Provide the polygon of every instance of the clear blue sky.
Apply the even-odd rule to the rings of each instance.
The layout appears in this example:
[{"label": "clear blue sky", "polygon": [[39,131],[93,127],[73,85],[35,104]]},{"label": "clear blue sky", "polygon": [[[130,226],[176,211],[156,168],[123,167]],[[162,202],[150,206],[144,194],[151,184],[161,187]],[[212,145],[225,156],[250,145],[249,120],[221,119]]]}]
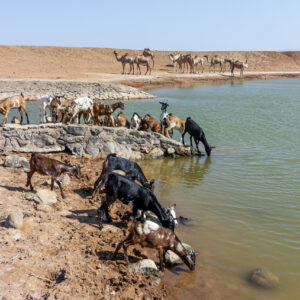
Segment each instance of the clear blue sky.
[{"label": "clear blue sky", "polygon": [[151,0],[147,1],[139,0],[135,1],[127,0],[88,0],[84,1],[74,0],[38,0],[0,0],[0,45],[40,45],[61,46],[94,47],[141,49],[147,47],[156,50],[208,51],[227,50],[300,50],[300,0],[213,0],[199,1],[185,0]]}]

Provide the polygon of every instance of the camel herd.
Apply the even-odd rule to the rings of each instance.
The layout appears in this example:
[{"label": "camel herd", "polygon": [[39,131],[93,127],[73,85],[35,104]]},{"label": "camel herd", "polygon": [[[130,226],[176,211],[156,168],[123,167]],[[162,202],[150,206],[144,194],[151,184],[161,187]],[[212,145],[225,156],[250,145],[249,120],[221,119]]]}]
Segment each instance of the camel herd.
[{"label": "camel herd", "polygon": [[[207,64],[209,72],[213,71],[214,73],[216,70],[216,66],[220,66],[220,73],[225,73],[227,64],[230,66],[231,76],[234,76],[234,69],[240,69],[240,77],[243,78],[243,73],[244,69],[248,67],[248,58],[245,62],[232,58],[224,57],[226,58],[221,58],[216,55],[209,57],[207,54],[202,57],[197,55],[193,56],[190,54],[182,55],[184,54],[169,54],[168,56],[175,68],[176,72],[198,73],[202,72]],[[146,66],[147,69],[145,73],[150,75],[151,71],[154,66],[154,54],[149,48],[145,48],[142,54],[134,57],[130,56],[126,53],[120,57],[116,51],[113,52],[118,62],[121,62],[122,66],[122,74],[125,74],[125,68],[128,63],[130,67],[128,74],[134,74],[134,66],[136,63],[137,70],[136,74],[141,76],[140,66]]]}]

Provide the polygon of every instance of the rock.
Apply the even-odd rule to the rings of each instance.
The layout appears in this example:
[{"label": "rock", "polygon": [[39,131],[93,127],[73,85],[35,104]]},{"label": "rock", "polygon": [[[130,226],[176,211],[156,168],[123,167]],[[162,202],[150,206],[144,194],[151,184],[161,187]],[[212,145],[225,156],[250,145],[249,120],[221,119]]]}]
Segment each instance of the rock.
[{"label": "rock", "polygon": [[75,125],[70,125],[68,126],[67,126],[66,130],[69,134],[76,135],[80,135],[80,136],[84,135],[85,130],[84,127],[76,125],[74,126]]},{"label": "rock", "polygon": [[10,235],[13,240],[18,241],[25,235],[20,231],[15,229],[9,229]]},{"label": "rock", "polygon": [[105,156],[107,156],[112,153],[115,153],[116,149],[115,151],[115,144],[113,142],[110,142],[106,143],[103,147],[103,151]]},{"label": "rock", "polygon": [[252,283],[262,288],[269,289],[275,288],[278,287],[280,282],[278,276],[277,276],[270,271],[264,268],[258,268],[256,269],[250,273],[249,280]]},{"label": "rock", "polygon": [[[183,262],[179,256],[172,251],[170,250],[168,250],[165,255],[165,260],[167,265],[171,267],[177,265],[183,264]],[[183,243],[182,243],[184,247],[188,250],[192,250],[193,249],[190,245]]]},{"label": "rock", "polygon": [[8,216],[5,223],[6,227],[16,228],[17,229],[21,227],[23,223],[23,213],[20,211],[16,211],[8,215]]},{"label": "rock", "polygon": [[6,157],[4,162],[4,166],[6,167],[10,167],[15,168],[18,166],[20,157],[17,155],[10,155]]},{"label": "rock", "polygon": [[56,142],[54,138],[46,134],[39,134],[34,137],[33,142],[36,147],[42,148],[46,146],[51,146],[55,145],[55,141]]},{"label": "rock", "polygon": [[116,233],[121,231],[121,229],[115,226],[107,224],[105,224],[102,230],[102,232],[105,232]]},{"label": "rock", "polygon": [[52,208],[48,205],[44,204],[38,204],[37,206],[37,210],[39,211],[48,213],[51,209]]},{"label": "rock", "polygon": [[65,146],[70,150],[72,154],[79,156],[82,156],[83,152],[83,146],[78,143],[75,143],[77,144],[67,145]]},{"label": "rock", "polygon": [[56,192],[47,190],[41,189],[43,190],[39,190],[33,200],[39,204],[48,205],[52,205],[56,203],[57,202],[57,198],[55,193]]},{"label": "rock", "polygon": [[149,259],[143,259],[136,263],[130,265],[129,267],[129,271],[133,274],[139,273],[146,274],[153,274],[157,272],[158,270],[156,265],[154,261]]},{"label": "rock", "polygon": [[163,153],[162,149],[159,148],[155,148],[151,150],[150,155],[151,157],[155,158],[159,157],[164,156],[164,151]]},{"label": "rock", "polygon": [[28,160],[24,157],[20,157],[19,159],[19,163],[22,168],[26,171],[30,171],[30,165]]},{"label": "rock", "polygon": [[175,149],[170,147],[167,149],[167,153],[170,155],[174,154],[175,153]]}]

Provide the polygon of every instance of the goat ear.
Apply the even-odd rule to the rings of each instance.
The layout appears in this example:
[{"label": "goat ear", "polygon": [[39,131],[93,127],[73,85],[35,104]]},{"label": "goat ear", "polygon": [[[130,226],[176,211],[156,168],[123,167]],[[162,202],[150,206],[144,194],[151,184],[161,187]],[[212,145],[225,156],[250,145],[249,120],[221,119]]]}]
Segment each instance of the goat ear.
[{"label": "goat ear", "polygon": [[149,184],[152,185],[155,183],[155,179],[151,179]]}]

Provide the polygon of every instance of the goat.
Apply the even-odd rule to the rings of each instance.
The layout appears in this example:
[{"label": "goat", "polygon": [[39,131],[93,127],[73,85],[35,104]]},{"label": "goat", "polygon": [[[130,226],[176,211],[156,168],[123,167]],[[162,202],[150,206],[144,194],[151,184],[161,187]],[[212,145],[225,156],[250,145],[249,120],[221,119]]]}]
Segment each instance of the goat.
[{"label": "goat", "polygon": [[108,209],[110,205],[118,199],[125,204],[129,204],[132,200],[133,204],[133,217],[136,218],[138,210],[146,211],[149,210],[156,214],[163,226],[174,230],[174,221],[171,221],[162,208],[152,191],[148,188],[143,187],[124,176],[115,173],[111,173],[108,177],[105,187],[106,197],[102,203],[101,207],[98,210],[98,214],[100,218],[99,227],[102,228],[102,222],[112,222],[112,220],[108,213]]},{"label": "goat", "polygon": [[148,132],[152,131],[154,132],[161,133],[162,131],[162,127],[159,121],[158,121],[149,114],[146,114],[143,119],[141,129]]},{"label": "goat", "polygon": [[134,112],[131,119],[131,128],[133,128],[137,130],[139,130],[141,126],[142,122],[142,117],[140,116],[135,112]]},{"label": "goat", "polygon": [[81,116],[80,112],[85,112],[83,113],[88,114],[89,118],[85,120],[87,124],[91,116],[92,120],[94,119],[93,110],[93,100],[88,97],[83,97],[73,100],[71,103],[67,108],[67,113],[66,120],[67,118],[71,124],[77,116],[78,118],[78,125],[80,122],[80,116]]},{"label": "goat", "polygon": [[31,181],[31,179],[34,173],[37,172],[43,175],[51,175],[51,190],[53,190],[54,180],[58,185],[60,189],[62,198],[66,198],[63,192],[61,183],[58,178],[62,173],[68,172],[72,175],[76,176],[79,180],[82,176],[81,173],[81,169],[80,165],[73,166],[69,166],[59,161],[42,155],[37,153],[33,153],[30,160],[30,170],[27,174],[27,183],[25,187],[30,186],[32,192],[33,188]]},{"label": "goat", "polygon": [[168,105],[169,107],[169,104],[165,102],[159,102],[161,105],[161,110],[162,112],[160,116],[160,120],[162,132],[161,133],[165,135],[165,129],[167,125],[165,122],[168,115],[167,110],[166,112]]},{"label": "goat", "polygon": [[[50,110],[50,107],[51,103],[54,99],[54,97],[50,96],[43,96],[38,99],[38,105],[40,117],[40,123],[46,123],[46,110],[48,106]],[[60,98],[58,97],[56,97],[59,104],[60,104]]]},{"label": "goat", "polygon": [[[174,115],[170,114],[168,114],[167,119],[166,117],[165,123],[167,126],[165,129],[165,133],[166,137],[171,138],[172,136],[171,134],[171,137],[169,133],[171,130],[173,135],[173,129],[174,129],[180,132],[181,136],[182,135],[185,129],[185,123],[187,122]],[[181,142],[181,137],[180,140]]]},{"label": "goat", "polygon": [[190,142],[191,154],[193,150],[192,139],[194,136],[194,139],[199,156],[200,154],[201,156],[201,152],[198,147],[199,142],[200,140],[203,144],[205,148],[205,150],[208,156],[210,156],[212,148],[213,147],[210,147],[206,139],[204,132],[200,126],[194,121],[189,117],[186,120],[184,133],[182,135],[182,142],[185,147],[184,138],[184,137],[187,131],[190,135]]},{"label": "goat", "polygon": [[143,222],[140,220],[136,220],[131,224],[130,232],[127,238],[123,241],[118,244],[112,257],[112,259],[115,259],[118,252],[123,245],[124,252],[124,256],[127,263],[129,263],[128,258],[127,252],[127,248],[131,245],[139,244],[144,247],[156,248],[159,252],[160,265],[160,269],[163,270],[163,259],[164,253],[168,250],[170,250],[177,254],[182,260],[189,268],[191,270],[195,270],[196,257],[196,253],[192,250],[187,250],[183,245],[179,239],[174,232],[167,228],[165,228],[149,220]]},{"label": "goat", "polygon": [[23,93],[21,92],[22,93],[18,96],[12,96],[5,99],[0,103],[0,114],[3,114],[4,116],[3,122],[2,122],[1,126],[5,126],[8,120],[8,116],[10,109],[16,109],[16,107],[19,111],[21,119],[20,121],[21,125],[23,121],[23,116],[22,107],[24,111],[27,118],[27,122],[29,125],[29,120],[28,115],[26,109],[26,102]]},{"label": "goat", "polygon": [[15,115],[12,119],[11,123],[14,124],[20,124],[20,121]]},{"label": "goat", "polygon": [[113,154],[109,154],[105,160],[102,165],[102,171],[100,175],[94,184],[93,198],[95,198],[98,190],[101,191],[103,185],[105,185],[108,179],[109,174],[116,170],[122,170],[130,180],[138,180],[143,186],[154,190],[154,178],[149,183],[139,165],[135,162],[118,156],[114,153]]},{"label": "goat", "polygon": [[123,112],[119,112],[118,116],[117,114],[116,122],[116,126],[119,127],[123,127],[130,128],[130,123],[125,116]]},{"label": "goat", "polygon": [[50,111],[51,113],[52,119],[55,123],[60,117],[60,122],[63,122],[67,107],[68,107],[68,101],[64,96],[62,97],[54,97],[49,106]]},{"label": "goat", "polygon": [[94,121],[94,125],[103,125],[103,122],[101,118],[102,115],[111,115],[113,112],[113,110],[110,105],[106,105],[102,103],[94,103],[93,105]]}]

